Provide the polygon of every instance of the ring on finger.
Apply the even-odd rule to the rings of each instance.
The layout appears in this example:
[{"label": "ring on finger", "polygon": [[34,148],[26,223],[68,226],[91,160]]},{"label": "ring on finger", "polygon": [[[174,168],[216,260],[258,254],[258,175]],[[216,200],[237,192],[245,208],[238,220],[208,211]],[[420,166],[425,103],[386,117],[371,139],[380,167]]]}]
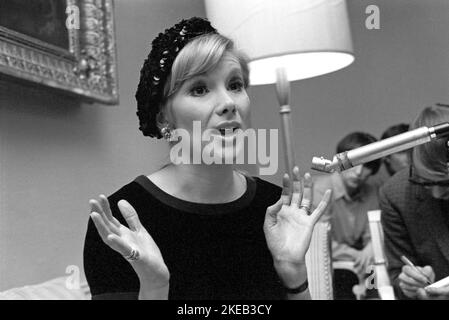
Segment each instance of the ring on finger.
[{"label": "ring on finger", "polygon": [[310,215],[311,211],[310,213],[311,209],[310,206],[304,205],[300,205],[299,208],[305,210],[308,215]]},{"label": "ring on finger", "polygon": [[138,250],[133,248],[132,247],[130,254],[126,256],[124,256],[125,259],[129,261],[135,261],[139,259],[140,258],[140,254]]}]

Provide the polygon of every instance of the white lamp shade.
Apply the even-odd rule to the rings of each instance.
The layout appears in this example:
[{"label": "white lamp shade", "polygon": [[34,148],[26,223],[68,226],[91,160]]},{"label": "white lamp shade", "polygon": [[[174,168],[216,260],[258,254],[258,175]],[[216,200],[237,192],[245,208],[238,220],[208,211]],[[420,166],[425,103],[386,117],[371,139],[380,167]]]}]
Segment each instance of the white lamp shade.
[{"label": "white lamp shade", "polygon": [[255,85],[272,83],[276,82],[276,68],[284,67],[289,81],[304,79],[332,72],[345,67],[352,63],[354,59],[347,9],[345,0],[205,0],[207,17],[215,28],[222,34],[234,40],[238,48],[247,54],[250,59],[250,84]]}]

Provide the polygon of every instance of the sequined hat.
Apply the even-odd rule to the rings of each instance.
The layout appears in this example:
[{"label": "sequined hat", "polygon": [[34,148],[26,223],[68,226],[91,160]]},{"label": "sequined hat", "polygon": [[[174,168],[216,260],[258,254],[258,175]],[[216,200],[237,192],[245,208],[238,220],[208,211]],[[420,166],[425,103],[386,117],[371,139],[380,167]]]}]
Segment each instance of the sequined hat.
[{"label": "sequined hat", "polygon": [[217,33],[216,29],[212,27],[209,21],[202,18],[195,17],[185,20],[183,20],[172,27],[159,34],[152,42],[152,48],[140,72],[140,80],[137,91],[135,95],[138,109],[137,114],[140,124],[139,130],[146,136],[161,138],[162,136],[157,124],[157,118],[162,102],[165,83],[170,73],[174,61],[180,51],[189,41],[198,36],[210,33]]}]

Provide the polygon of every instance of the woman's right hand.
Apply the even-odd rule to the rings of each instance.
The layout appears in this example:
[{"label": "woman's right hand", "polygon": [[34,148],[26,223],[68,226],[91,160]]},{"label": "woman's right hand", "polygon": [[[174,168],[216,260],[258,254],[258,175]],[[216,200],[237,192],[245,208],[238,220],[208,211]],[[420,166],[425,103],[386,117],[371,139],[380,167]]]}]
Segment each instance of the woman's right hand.
[{"label": "woman's right hand", "polygon": [[139,255],[138,259],[134,260],[127,259],[137,274],[142,285],[143,283],[150,288],[155,291],[168,287],[170,275],[159,249],[153,239],[147,231],[141,224],[135,209],[125,200],[118,201],[118,207],[129,227],[124,226],[113,216],[107,199],[104,195],[100,195],[100,201],[92,199],[89,201],[91,208],[91,217],[103,241],[114,250],[121,254],[124,258],[130,256],[133,250],[137,250]]}]

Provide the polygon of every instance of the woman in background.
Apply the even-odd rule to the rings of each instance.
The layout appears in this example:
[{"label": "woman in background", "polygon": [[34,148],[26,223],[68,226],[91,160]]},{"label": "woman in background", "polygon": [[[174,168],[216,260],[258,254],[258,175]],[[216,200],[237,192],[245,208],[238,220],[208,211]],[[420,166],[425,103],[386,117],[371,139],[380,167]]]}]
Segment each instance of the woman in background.
[{"label": "woman in background", "polygon": [[[284,193],[280,187],[258,178],[248,177],[235,170],[231,164],[205,164],[202,160],[200,164],[172,163],[147,176],[140,176],[107,198],[101,194],[99,201],[91,200],[91,213],[84,248],[84,264],[86,277],[94,299],[309,299],[305,259],[314,226],[326,207],[330,197],[330,190],[325,194],[317,209],[310,213],[311,200],[311,179],[309,173],[304,176],[304,191],[301,185],[298,168],[294,169],[293,194],[288,194],[290,179],[287,174],[283,179]],[[192,134],[194,121],[200,121],[202,133],[208,130],[212,132],[214,148],[224,152],[238,150],[235,129],[246,130],[249,125],[250,103],[246,90],[248,86],[248,68],[246,60],[229,39],[217,33],[207,20],[199,18],[184,20],[160,34],[152,43],[152,49],[142,68],[140,81],[136,95],[140,128],[144,135],[173,141],[175,130],[182,129]],[[190,142],[191,154],[205,147],[203,142]]]}]

